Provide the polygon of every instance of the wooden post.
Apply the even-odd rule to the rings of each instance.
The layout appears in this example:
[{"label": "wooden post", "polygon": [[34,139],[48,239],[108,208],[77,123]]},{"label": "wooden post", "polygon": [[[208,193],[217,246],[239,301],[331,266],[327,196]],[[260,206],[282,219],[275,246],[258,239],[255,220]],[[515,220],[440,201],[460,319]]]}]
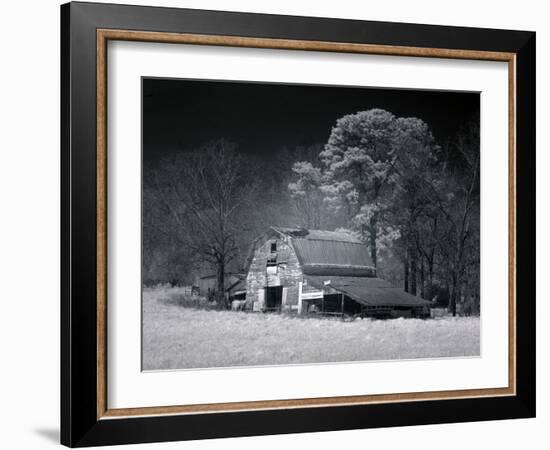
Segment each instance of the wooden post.
[{"label": "wooden post", "polygon": [[341,293],[341,312],[343,318],[344,316],[344,295],[345,294]]},{"label": "wooden post", "polygon": [[323,293],[321,305],[321,312],[323,313],[325,312],[324,305],[324,293]]}]

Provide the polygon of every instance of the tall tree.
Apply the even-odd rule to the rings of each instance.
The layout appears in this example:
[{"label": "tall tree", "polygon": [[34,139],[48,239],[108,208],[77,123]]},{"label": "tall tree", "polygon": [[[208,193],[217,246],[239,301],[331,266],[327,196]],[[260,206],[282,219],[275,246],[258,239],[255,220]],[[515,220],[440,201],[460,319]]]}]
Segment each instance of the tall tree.
[{"label": "tall tree", "polygon": [[344,203],[351,216],[353,226],[369,246],[373,265],[377,266],[377,245],[383,231],[381,219],[387,206],[388,185],[392,182],[394,155],[396,119],[394,115],[382,109],[372,109],[341,117],[333,128],[327,143],[320,156],[324,166],[326,178],[324,192],[333,199],[337,198]]},{"label": "tall tree", "polygon": [[480,168],[480,147],[479,120],[474,119],[460,130],[456,137],[444,150],[448,153],[452,152],[456,157],[452,159],[456,163],[448,166],[446,182],[448,193],[439,203],[439,207],[445,219],[446,227],[446,239],[441,242],[441,248],[447,268],[450,287],[449,310],[456,316],[456,306],[464,286],[468,260],[472,258],[479,259],[479,241],[475,238],[479,233]]},{"label": "tall tree", "polygon": [[425,295],[425,285],[424,250],[422,246],[422,239],[424,235],[423,220],[434,202],[432,185],[433,179],[437,172],[437,164],[436,153],[438,148],[430,129],[425,122],[417,118],[396,118],[394,160],[393,164],[394,178],[390,211],[392,216],[391,220],[401,231],[401,236],[404,242],[403,258],[405,282],[405,291],[417,295],[417,282],[420,281],[420,294]]},{"label": "tall tree", "polygon": [[239,213],[243,211],[246,204],[254,190],[255,184],[246,173],[246,166],[242,156],[235,151],[235,145],[224,140],[218,140],[207,144],[195,152],[189,153],[182,153],[160,162],[155,174],[155,181],[159,198],[170,213],[184,243],[193,253],[198,261],[208,263],[216,269],[217,279],[217,289],[220,300],[224,299],[225,275],[228,265],[238,254]]},{"label": "tall tree", "polygon": [[178,283],[191,284],[194,280],[193,273],[196,267],[196,262],[192,251],[182,239],[183,234],[163,200],[156,181],[156,163],[144,162],[143,173],[142,220],[142,276],[144,284],[148,285],[162,283],[180,284]]},{"label": "tall tree", "polygon": [[306,161],[300,161],[293,164],[292,171],[295,176],[296,181],[289,183],[288,188],[292,197],[296,203],[297,209],[303,217],[303,225],[308,228],[318,229],[321,228],[321,218],[323,202],[323,196],[321,189],[323,177],[321,169]]}]

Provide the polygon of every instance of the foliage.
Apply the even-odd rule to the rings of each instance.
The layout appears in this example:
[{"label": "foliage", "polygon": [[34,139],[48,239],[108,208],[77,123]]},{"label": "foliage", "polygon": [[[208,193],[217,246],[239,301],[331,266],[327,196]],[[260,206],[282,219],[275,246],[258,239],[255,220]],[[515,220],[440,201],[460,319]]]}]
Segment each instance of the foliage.
[{"label": "foliage", "polygon": [[299,161],[293,165],[292,170],[296,177],[296,181],[289,183],[288,187],[291,193],[292,198],[296,201],[298,207],[304,214],[305,219],[304,227],[309,228],[317,229],[321,228],[321,216],[323,200],[323,196],[320,189],[322,185],[322,173],[320,168],[314,167],[312,163],[305,161]]}]

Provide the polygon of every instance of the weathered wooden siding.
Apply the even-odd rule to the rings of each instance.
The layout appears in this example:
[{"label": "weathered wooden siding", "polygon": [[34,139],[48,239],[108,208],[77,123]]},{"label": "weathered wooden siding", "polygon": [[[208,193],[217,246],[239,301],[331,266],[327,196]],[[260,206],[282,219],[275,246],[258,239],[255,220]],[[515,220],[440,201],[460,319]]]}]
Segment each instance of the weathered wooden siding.
[{"label": "weathered wooden siding", "polygon": [[[259,244],[251,260],[249,270],[247,276],[247,306],[255,311],[261,311],[265,306],[265,301],[264,288],[275,286],[283,286],[282,310],[290,311],[297,310],[299,294],[299,284],[303,278],[303,274],[297,257],[291,245],[288,241],[281,238],[272,237],[271,239],[266,239]],[[277,265],[268,266],[268,260],[272,257],[271,244],[276,242],[277,246],[276,259]]]}]

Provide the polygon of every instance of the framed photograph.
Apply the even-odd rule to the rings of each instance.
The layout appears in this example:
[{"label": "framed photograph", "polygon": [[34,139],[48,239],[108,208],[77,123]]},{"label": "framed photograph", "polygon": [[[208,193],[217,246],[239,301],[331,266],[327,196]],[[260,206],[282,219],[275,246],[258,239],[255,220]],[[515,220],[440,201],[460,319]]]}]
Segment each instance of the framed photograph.
[{"label": "framed photograph", "polygon": [[61,442],[70,447],[535,417],[535,33],[531,32],[71,2],[61,7],[62,276],[61,321]]}]

